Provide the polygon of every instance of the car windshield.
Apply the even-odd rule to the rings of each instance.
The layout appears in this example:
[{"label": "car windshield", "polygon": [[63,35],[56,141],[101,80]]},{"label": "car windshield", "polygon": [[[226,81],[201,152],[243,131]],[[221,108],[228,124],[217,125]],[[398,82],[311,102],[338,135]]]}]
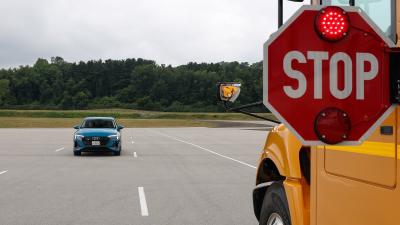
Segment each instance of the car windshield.
[{"label": "car windshield", "polygon": [[114,121],[110,119],[88,119],[84,121],[81,128],[115,128],[114,123]]}]

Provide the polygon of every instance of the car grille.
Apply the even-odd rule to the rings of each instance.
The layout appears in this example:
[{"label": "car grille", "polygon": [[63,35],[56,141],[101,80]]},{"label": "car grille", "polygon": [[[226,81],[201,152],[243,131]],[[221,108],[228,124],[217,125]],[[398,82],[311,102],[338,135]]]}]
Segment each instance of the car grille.
[{"label": "car grille", "polygon": [[109,138],[107,137],[84,137],[82,140],[85,145],[90,146],[92,145],[92,141],[100,141],[100,145],[102,146],[107,145],[107,144],[109,140]]}]

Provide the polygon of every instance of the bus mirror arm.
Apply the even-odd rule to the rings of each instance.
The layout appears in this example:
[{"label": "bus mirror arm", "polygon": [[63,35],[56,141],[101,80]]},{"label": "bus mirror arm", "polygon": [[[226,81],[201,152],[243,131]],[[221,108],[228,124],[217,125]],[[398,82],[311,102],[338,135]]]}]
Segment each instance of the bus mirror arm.
[{"label": "bus mirror arm", "polygon": [[224,104],[225,110],[229,112],[236,112],[244,114],[250,116],[267,121],[278,124],[281,122],[276,120],[271,119],[252,113],[242,110],[244,109],[253,107],[262,106],[264,102],[260,101],[258,102],[252,103],[244,105],[237,107],[231,108],[228,104],[228,102],[223,102]]}]

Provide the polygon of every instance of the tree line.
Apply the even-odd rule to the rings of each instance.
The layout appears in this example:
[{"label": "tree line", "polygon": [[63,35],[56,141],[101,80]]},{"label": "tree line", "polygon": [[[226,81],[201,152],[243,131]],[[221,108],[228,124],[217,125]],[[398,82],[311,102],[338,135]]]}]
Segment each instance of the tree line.
[{"label": "tree line", "polygon": [[216,83],[220,81],[234,81],[242,83],[242,91],[238,103],[249,103],[262,100],[262,63],[256,63],[252,64],[235,62],[207,63],[190,63],[176,67],[169,65],[158,65],[155,61],[142,59],[110,60],[95,60],[84,62],[69,63],[60,57],[52,57],[50,61],[43,59],[38,59],[34,65],[0,70],[0,108],[35,109],[81,109],[104,108],[122,108],[167,111],[175,111],[210,112],[221,111],[222,107],[217,105],[216,96]]}]

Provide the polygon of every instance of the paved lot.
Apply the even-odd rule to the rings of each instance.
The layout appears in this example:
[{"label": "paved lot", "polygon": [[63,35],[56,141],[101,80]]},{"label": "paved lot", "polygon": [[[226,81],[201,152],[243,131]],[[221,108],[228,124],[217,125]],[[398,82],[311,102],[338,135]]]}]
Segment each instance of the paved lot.
[{"label": "paved lot", "polygon": [[258,224],[253,214],[251,194],[255,179],[255,167],[267,133],[264,129],[228,128],[144,128],[142,129],[123,129],[123,154],[118,157],[102,154],[85,154],[79,158],[72,155],[72,141],[73,129],[0,129],[0,224],[14,225],[80,224],[191,225],[222,225],[226,224],[243,225]]}]

